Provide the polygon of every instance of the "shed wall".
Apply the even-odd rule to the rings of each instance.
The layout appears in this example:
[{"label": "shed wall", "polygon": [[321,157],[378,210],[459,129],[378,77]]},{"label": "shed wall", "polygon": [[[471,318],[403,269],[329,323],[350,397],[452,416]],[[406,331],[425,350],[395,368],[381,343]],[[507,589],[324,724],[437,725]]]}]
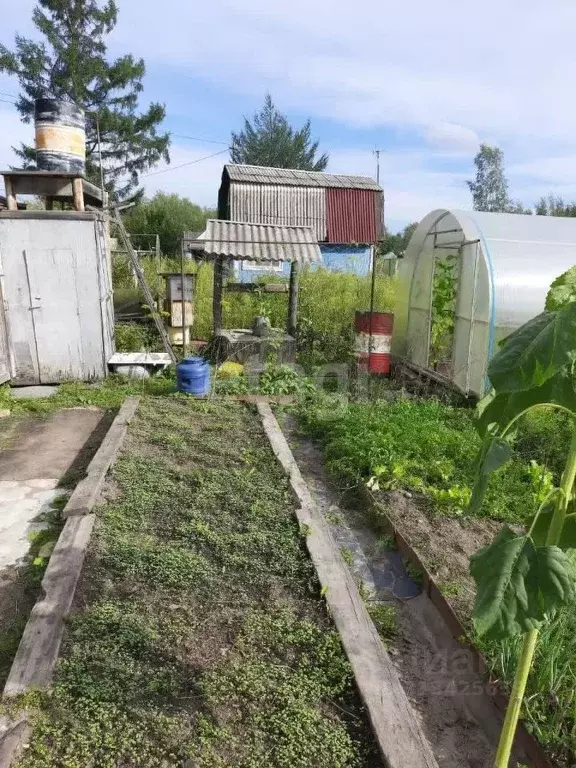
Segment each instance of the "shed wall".
[{"label": "shed wall", "polygon": [[232,182],[229,188],[229,198],[228,213],[232,221],[278,225],[311,227],[318,241],[326,240],[326,203],[325,190],[317,187],[302,187],[237,183]]},{"label": "shed wall", "polygon": [[40,212],[36,215],[24,214],[0,214],[0,259],[3,269],[4,296],[8,325],[12,383],[19,384],[56,383],[71,379],[88,380],[103,377],[107,371],[107,360],[113,350],[113,320],[109,257],[103,221],[91,214],[62,216]]},{"label": "shed wall", "polygon": [[371,243],[375,242],[379,234],[380,227],[378,226],[376,212],[378,208],[377,201],[380,194],[370,190],[326,188],[327,241],[331,243]]}]

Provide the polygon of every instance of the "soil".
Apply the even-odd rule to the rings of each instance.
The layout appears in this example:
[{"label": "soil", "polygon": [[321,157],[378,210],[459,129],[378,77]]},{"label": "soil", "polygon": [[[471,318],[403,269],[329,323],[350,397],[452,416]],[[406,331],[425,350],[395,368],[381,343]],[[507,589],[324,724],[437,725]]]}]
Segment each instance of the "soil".
[{"label": "soil", "polygon": [[408,498],[400,491],[376,492],[373,497],[377,503],[390,518],[401,533],[406,534],[406,538],[440,587],[445,587],[444,593],[453,608],[465,625],[469,624],[475,596],[474,582],[469,573],[469,560],[470,556],[491,542],[503,525],[491,519],[453,518],[431,513],[418,504],[418,499]]},{"label": "soil", "polygon": [[[311,441],[299,435],[293,421],[288,416],[282,424],[299,467],[316,501],[325,514],[336,540],[349,550],[346,559],[362,588],[368,591],[367,601],[397,606],[397,630],[394,640],[386,642],[406,692],[421,720],[422,726],[441,768],[487,768],[491,766],[503,719],[489,695],[488,685],[476,666],[475,657],[455,640],[433,603],[419,587],[415,597],[405,586],[407,573],[399,577],[395,550],[383,548],[383,540],[361,501],[340,490],[326,472],[321,452]],[[473,592],[467,571],[469,555],[490,540],[497,526],[490,521],[467,525],[458,520],[445,518],[431,520],[409,500],[397,493],[381,494],[378,500],[402,527],[411,543],[421,554],[421,561],[439,574],[441,583],[459,583],[463,591],[454,601],[454,608],[470,611]],[[527,756],[517,753],[514,759],[528,765]],[[396,588],[399,581],[404,587],[399,592]],[[395,577],[386,577],[395,570]]]}]

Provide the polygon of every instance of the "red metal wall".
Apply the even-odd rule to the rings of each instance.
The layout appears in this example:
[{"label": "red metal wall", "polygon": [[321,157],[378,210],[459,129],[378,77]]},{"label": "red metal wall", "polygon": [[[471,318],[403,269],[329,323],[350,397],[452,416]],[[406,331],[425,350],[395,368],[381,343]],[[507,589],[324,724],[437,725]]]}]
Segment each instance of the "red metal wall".
[{"label": "red metal wall", "polygon": [[326,191],[327,242],[334,243],[373,243],[381,236],[381,210],[382,200],[381,193],[372,190],[352,189],[329,187]]}]

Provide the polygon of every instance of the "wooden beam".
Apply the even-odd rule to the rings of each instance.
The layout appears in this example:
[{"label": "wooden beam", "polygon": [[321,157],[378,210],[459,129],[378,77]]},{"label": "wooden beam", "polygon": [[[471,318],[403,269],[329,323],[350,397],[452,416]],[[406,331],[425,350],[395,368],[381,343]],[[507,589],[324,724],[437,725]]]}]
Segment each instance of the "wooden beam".
[{"label": "wooden beam", "polygon": [[270,283],[266,284],[258,283],[227,283],[225,289],[228,292],[240,293],[244,292],[248,293],[252,292],[275,293],[288,293],[289,287],[287,283]]},{"label": "wooden beam", "polygon": [[328,606],[354,674],[357,686],[372,726],[373,732],[387,768],[438,768],[437,762],[416,715],[401,684],[397,671],[383,644],[362,600],[353,577],[342,558],[340,550],[321,511],[312,496],[302,476],[288,444],[268,403],[258,402],[257,408],[274,453],[288,476],[293,492],[299,503],[296,514],[302,530],[306,531],[306,546],[316,570]]},{"label": "wooden beam", "polygon": [[4,176],[5,190],[6,194],[7,206],[8,211],[17,211],[18,209],[16,195],[12,181],[12,179],[8,176]]},{"label": "wooden beam", "polygon": [[222,317],[222,303],[223,281],[224,262],[223,257],[216,257],[214,264],[213,304],[213,332],[215,336],[221,333],[223,320]]},{"label": "wooden beam", "polygon": [[114,463],[126,436],[128,426],[135,414],[139,404],[139,397],[128,397],[124,402],[115,418],[98,450],[92,459],[87,470],[87,475],[77,485],[63,511],[62,516],[66,518],[76,515],[84,515],[89,514],[98,499],[110,466]]},{"label": "wooden beam", "polygon": [[299,282],[300,266],[298,262],[293,261],[291,265],[289,288],[289,301],[288,316],[287,333],[293,336],[296,336],[297,328],[298,306]]},{"label": "wooden beam", "polygon": [[73,178],[72,184],[73,188],[73,197],[74,209],[77,211],[85,211],[84,202],[84,197],[83,180],[81,177]]}]

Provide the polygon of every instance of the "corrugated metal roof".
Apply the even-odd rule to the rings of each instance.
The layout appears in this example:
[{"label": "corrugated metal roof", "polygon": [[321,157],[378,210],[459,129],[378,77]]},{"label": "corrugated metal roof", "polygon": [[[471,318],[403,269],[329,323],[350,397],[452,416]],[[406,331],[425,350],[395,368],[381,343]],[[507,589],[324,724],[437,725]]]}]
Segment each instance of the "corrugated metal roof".
[{"label": "corrugated metal roof", "polygon": [[205,230],[197,239],[192,236],[196,233],[184,233],[184,247],[193,251],[201,251],[209,257],[225,257],[239,260],[243,259],[260,262],[285,261],[296,261],[302,264],[321,262],[321,252],[312,228],[299,226],[278,226],[211,219],[207,221]]},{"label": "corrugated metal roof", "polygon": [[326,198],[324,189],[311,187],[304,188],[279,186],[271,184],[263,186],[245,183],[235,183],[230,187],[229,204],[229,216],[231,220],[260,223],[281,226],[302,226],[309,227],[313,230],[316,240],[321,241],[326,240]]},{"label": "corrugated metal roof", "polygon": [[226,164],[224,168],[232,182],[241,182],[253,184],[274,184],[284,186],[301,186],[326,188],[331,187],[354,189],[365,189],[381,191],[381,187],[370,177],[351,175],[330,174],[321,172],[235,164]]},{"label": "corrugated metal roof", "polygon": [[372,243],[376,241],[379,229],[376,214],[377,207],[374,200],[375,195],[371,190],[327,189],[326,193],[327,225],[327,241],[334,243]]}]

